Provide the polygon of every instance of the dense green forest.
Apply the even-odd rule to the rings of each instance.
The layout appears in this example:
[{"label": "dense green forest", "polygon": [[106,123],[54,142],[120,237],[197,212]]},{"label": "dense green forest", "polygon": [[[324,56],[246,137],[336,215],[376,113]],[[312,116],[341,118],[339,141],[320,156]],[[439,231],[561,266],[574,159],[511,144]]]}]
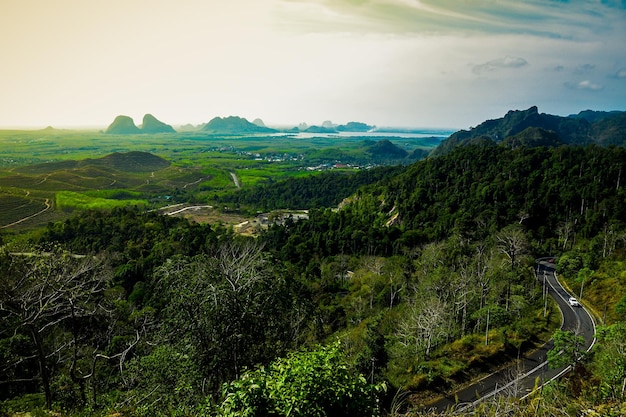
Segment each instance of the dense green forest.
[{"label": "dense green forest", "polygon": [[19,241],[5,243],[0,254],[0,413],[52,409],[64,415],[221,415],[226,416],[421,415],[432,398],[515,358],[549,339],[562,320],[556,305],[546,305],[534,273],[535,257],[556,256],[559,274],[574,292],[585,286],[585,303],[601,313],[597,347],[571,374],[524,401],[499,397],[468,413],[480,415],[528,415],[574,415],[590,409],[596,415],[621,415],[625,410],[626,356],[624,352],[626,308],[626,209],[622,173],[626,160],[624,148],[580,147],[536,148],[468,145],[406,167],[386,168],[354,174],[333,173],[263,185],[224,198],[254,208],[311,208],[308,219],[273,226],[256,238],[243,237],[220,225],[198,224],[138,208],[81,211]]},{"label": "dense green forest", "polygon": [[309,209],[335,207],[345,198],[349,197],[361,186],[375,183],[387,177],[395,175],[403,171],[404,167],[383,166],[359,171],[326,171],[312,176],[292,178],[282,181],[268,181],[251,188],[238,190],[234,193],[224,196],[220,201],[228,203],[234,203],[238,205],[252,207],[256,210],[299,209]]}]

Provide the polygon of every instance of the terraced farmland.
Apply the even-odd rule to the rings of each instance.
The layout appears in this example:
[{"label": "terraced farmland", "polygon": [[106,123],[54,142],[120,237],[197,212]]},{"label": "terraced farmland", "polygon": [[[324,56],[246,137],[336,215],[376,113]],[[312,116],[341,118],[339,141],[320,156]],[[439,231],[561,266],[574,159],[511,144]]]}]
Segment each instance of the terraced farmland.
[{"label": "terraced farmland", "polygon": [[50,208],[50,204],[45,199],[33,198],[26,196],[19,196],[8,193],[0,193],[0,228],[5,228],[43,212]]},{"label": "terraced farmland", "polygon": [[149,206],[161,197],[167,199],[178,190],[185,192],[194,192],[200,189],[211,189],[210,181],[217,171],[213,170],[210,174],[196,167],[175,167],[167,160],[145,152],[130,152],[128,153],[114,153],[101,158],[94,159],[58,161],[14,168],[0,172],[0,228],[15,230],[32,225],[42,225],[48,221],[49,216],[42,216],[43,212],[55,216],[66,214],[72,211],[92,208],[107,209],[126,205]]}]

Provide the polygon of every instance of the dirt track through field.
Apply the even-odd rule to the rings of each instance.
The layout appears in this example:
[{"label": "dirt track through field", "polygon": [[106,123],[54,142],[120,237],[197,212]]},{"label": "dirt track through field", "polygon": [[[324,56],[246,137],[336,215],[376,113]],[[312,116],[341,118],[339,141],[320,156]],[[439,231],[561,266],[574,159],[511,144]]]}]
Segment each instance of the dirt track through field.
[{"label": "dirt track through field", "polygon": [[185,189],[189,186],[195,185],[206,179],[210,178],[208,177],[203,177],[193,182],[185,184],[183,187],[183,189]]},{"label": "dirt track through field", "polygon": [[230,174],[232,178],[235,185],[238,189],[241,188],[240,185],[237,175],[233,172],[230,173]]},{"label": "dirt track through field", "polygon": [[46,206],[44,209],[32,215],[23,218],[19,220],[12,223],[6,225],[0,226],[0,229],[7,228],[18,224],[35,217],[40,215],[50,209],[51,207],[50,203],[48,198],[47,197],[44,203]]}]

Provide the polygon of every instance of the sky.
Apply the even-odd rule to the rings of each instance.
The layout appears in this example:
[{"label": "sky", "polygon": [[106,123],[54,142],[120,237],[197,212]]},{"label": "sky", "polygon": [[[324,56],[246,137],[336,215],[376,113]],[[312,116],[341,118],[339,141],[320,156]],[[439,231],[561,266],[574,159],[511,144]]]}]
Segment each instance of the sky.
[{"label": "sky", "polygon": [[205,123],[215,117],[238,116],[251,120],[259,117],[268,125],[320,124],[328,119],[335,123],[358,121],[378,126],[467,128],[504,115],[509,110],[538,106],[540,112],[566,116],[584,110],[626,110],[626,1],[600,0],[113,0],[0,0],[0,127],[106,127],[118,114],[132,117],[138,125],[146,112],[171,125]]}]

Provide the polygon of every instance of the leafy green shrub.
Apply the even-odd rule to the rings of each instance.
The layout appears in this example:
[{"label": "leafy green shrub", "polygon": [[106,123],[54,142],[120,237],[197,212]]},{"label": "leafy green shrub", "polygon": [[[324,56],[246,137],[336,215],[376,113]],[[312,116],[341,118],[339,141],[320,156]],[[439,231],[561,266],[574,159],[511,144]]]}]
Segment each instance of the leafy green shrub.
[{"label": "leafy green shrub", "polygon": [[[195,351],[189,346],[181,342],[181,346],[159,345],[148,355],[131,360],[126,374],[130,383],[134,385],[133,390],[135,395],[131,395],[128,403],[134,407],[132,415],[143,416],[172,415],[175,411],[182,412],[193,407],[198,403],[202,389],[202,377],[193,358]],[[141,400],[134,403],[135,399]]]},{"label": "leafy green shrub", "polygon": [[[378,416],[379,412],[376,394],[383,389],[383,385],[376,386],[368,384],[364,377],[356,374],[348,364],[337,343],[328,347],[320,347],[314,351],[293,353],[287,357],[279,359],[266,368],[246,372],[242,378],[225,385],[223,392],[224,399],[216,413],[222,416],[300,416],[304,417],[333,416]],[[209,414],[210,408],[206,408],[203,413]]]},{"label": "leafy green shrub", "polygon": [[0,417],[8,416],[28,411],[33,412],[37,411],[40,412],[45,408],[45,398],[43,394],[37,393],[26,394],[14,399],[4,401],[0,403]]}]

